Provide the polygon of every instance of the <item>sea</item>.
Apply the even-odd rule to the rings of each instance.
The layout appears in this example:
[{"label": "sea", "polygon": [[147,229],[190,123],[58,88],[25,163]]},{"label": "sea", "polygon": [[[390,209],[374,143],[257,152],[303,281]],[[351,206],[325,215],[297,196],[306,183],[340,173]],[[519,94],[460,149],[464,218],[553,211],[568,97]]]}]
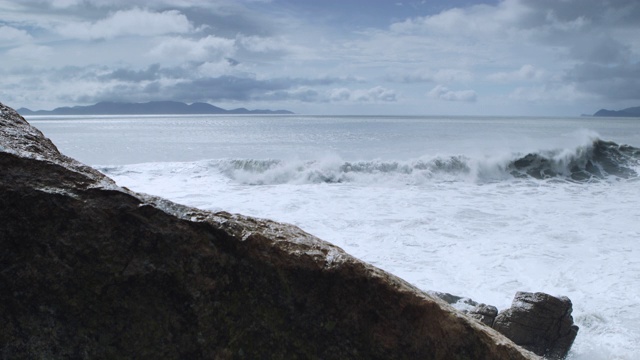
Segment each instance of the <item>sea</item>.
[{"label": "sea", "polygon": [[236,115],[168,116],[105,116],[27,117],[65,154],[93,166],[131,190],[162,196],[173,201],[207,210],[232,212],[289,223],[340,247],[352,255],[396,275],[424,290],[447,292],[506,310],[517,291],[543,292],[572,299],[574,320],[580,329],[568,359],[638,359],[640,351],[640,118],[564,118],[517,117]]}]

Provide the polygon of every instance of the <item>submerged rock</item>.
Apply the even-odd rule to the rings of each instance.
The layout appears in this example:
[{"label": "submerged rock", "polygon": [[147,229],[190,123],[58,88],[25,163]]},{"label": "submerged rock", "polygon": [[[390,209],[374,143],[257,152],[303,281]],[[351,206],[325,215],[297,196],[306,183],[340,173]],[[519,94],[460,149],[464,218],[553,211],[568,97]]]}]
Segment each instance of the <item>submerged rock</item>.
[{"label": "submerged rock", "polygon": [[569,351],[578,332],[578,327],[573,324],[572,311],[572,302],[566,297],[556,297],[543,293],[517,292],[510,308],[501,312],[496,316],[493,327],[521,346],[549,359],[563,359]]},{"label": "submerged rock", "polygon": [[0,103],[0,325],[0,359],[69,358],[229,359],[233,358],[340,359],[528,359],[538,358],[497,332],[473,320],[400,279],[348,255],[343,250],[290,225],[221,212],[211,213],[124,189],[99,172],[60,154],[54,145],[14,111]]}]

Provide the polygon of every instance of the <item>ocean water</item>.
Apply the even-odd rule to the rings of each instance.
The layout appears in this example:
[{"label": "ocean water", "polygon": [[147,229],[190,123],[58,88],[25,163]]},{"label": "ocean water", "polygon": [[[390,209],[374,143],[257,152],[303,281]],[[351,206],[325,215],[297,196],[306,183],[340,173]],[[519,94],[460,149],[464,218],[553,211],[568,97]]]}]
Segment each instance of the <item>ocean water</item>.
[{"label": "ocean water", "polygon": [[640,119],[572,118],[242,116],[141,116],[135,117],[33,117],[27,119],[52,139],[63,153],[98,168],[123,186],[204,209],[228,211],[290,223],[339,246],[355,256],[399,276],[422,289],[447,292],[497,306],[500,310],[509,307],[516,290],[568,296],[574,305],[573,317],[580,330],[569,359],[636,359],[640,353],[640,149]]}]

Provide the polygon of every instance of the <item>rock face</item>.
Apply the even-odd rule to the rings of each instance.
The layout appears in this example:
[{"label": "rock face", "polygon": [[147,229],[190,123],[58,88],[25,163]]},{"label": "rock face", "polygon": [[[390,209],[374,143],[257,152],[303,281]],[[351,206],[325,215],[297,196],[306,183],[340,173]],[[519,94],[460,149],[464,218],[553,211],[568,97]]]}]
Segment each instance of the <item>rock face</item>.
[{"label": "rock face", "polygon": [[510,340],[396,277],[347,255],[343,250],[314,237],[293,226],[221,212],[205,212],[118,187],[114,182],[95,170],[60,154],[54,145],[14,111],[0,103],[0,315],[0,359],[114,358],[121,359],[263,359],[533,359],[537,356],[513,344]]},{"label": "rock face", "polygon": [[515,297],[510,308],[498,314],[495,319],[493,327],[516,343],[531,351],[550,359],[563,359],[567,354],[578,332],[578,327],[573,324],[572,311],[572,303],[568,298],[564,297],[557,298],[543,293],[518,292]]},{"label": "rock face", "polygon": [[483,304],[480,304],[469,312],[469,315],[474,318],[491,327],[493,324],[498,312],[497,308],[495,306]]}]

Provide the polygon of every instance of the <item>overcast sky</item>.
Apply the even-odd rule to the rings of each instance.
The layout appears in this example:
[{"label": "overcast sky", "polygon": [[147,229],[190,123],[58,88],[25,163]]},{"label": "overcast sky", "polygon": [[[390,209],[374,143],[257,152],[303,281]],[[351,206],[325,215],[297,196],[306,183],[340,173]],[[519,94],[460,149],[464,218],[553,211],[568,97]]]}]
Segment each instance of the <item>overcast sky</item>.
[{"label": "overcast sky", "polygon": [[15,108],[50,109],[61,106],[86,105],[102,101],[142,102],[160,100],[209,103],[223,107],[288,109],[298,113],[323,114],[530,115],[579,115],[603,108],[616,109],[640,105],[640,0],[427,0],[421,1],[377,0],[0,0],[0,101]]}]

